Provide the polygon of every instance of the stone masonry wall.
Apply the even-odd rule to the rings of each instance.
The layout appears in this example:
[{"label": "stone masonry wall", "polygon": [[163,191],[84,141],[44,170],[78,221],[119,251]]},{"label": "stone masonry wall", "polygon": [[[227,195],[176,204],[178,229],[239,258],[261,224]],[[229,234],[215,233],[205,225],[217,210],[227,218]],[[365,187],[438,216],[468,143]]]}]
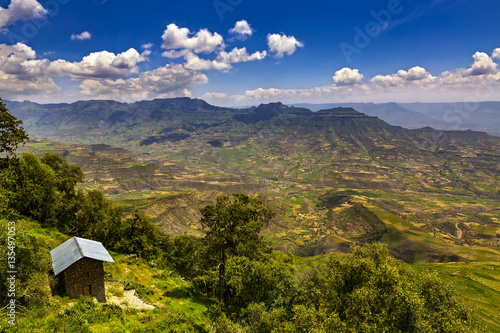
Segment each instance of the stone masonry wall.
[{"label": "stone masonry wall", "polygon": [[90,288],[91,295],[95,297],[100,302],[106,302],[104,282],[104,270],[102,261],[86,258],[82,258],[69,267],[62,273],[63,284],[68,295],[72,298],[77,298],[83,294],[84,287],[91,285]]}]

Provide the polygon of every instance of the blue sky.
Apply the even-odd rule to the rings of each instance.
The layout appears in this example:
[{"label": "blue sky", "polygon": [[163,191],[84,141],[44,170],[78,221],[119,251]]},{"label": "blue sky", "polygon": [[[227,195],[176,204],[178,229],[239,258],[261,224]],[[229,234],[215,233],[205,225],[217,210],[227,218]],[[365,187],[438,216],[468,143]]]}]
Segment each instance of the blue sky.
[{"label": "blue sky", "polygon": [[254,105],[263,102],[281,101],[285,103],[366,102],[463,102],[500,99],[500,35],[500,2],[488,0],[459,0],[313,1],[305,2],[246,0],[161,1],[93,0],[0,0],[0,98],[14,100],[30,100],[40,102],[70,102],[83,99],[112,99],[126,101],[183,96],[202,98],[216,105]]}]

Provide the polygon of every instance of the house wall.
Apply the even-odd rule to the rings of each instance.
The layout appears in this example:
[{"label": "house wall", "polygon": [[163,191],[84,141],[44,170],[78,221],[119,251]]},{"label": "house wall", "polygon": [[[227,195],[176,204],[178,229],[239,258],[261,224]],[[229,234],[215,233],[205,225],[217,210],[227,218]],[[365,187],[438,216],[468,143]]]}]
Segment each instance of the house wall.
[{"label": "house wall", "polygon": [[67,294],[72,298],[77,298],[83,294],[84,287],[90,286],[90,294],[95,297],[100,302],[106,302],[104,282],[104,272],[103,263],[104,262],[88,258],[82,258],[73,264],[61,273],[64,286]]}]

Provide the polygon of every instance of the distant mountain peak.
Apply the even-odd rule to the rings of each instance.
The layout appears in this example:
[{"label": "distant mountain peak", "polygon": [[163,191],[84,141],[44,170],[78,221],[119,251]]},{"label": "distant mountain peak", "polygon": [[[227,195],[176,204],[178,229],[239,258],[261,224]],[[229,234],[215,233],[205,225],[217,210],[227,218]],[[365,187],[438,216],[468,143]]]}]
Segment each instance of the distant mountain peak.
[{"label": "distant mountain peak", "polygon": [[249,124],[256,123],[262,121],[267,121],[273,118],[280,115],[290,108],[289,107],[280,102],[275,102],[277,103],[261,104],[257,108],[252,108],[250,112],[246,114],[239,114],[234,116],[233,118],[238,121],[245,122],[243,123]]},{"label": "distant mountain peak", "polygon": [[268,112],[272,110],[277,111],[278,111],[290,108],[289,107],[280,102],[274,102],[276,103],[260,104],[256,109],[255,107],[255,112],[258,112],[263,111]]},{"label": "distant mountain peak", "polygon": [[176,97],[178,98],[155,99],[151,101],[140,101],[133,104],[148,105],[152,107],[160,108],[165,109],[175,109],[196,110],[201,109],[210,111],[220,109],[219,107],[208,104],[207,102],[201,99],[192,98],[188,97]]},{"label": "distant mountain peak", "polygon": [[318,111],[314,114],[319,115],[341,117],[354,117],[358,118],[363,117],[370,117],[365,114],[357,111],[352,108],[348,108],[338,107],[336,108],[326,109]]},{"label": "distant mountain peak", "polygon": [[262,103],[257,107],[274,107],[276,106],[281,107],[279,106],[283,107],[286,107],[283,103],[278,101],[279,102],[266,103]]}]

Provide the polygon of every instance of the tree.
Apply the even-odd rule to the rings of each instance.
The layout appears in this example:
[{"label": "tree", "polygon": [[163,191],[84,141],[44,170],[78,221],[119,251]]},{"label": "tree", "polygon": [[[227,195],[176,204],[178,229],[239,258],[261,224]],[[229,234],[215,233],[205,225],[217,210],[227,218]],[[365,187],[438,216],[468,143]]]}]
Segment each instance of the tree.
[{"label": "tree", "polygon": [[203,274],[205,270],[204,266],[206,262],[204,259],[206,253],[202,239],[198,237],[190,235],[181,235],[172,239],[172,249],[169,254],[167,266],[169,265],[175,269],[180,274],[188,279],[192,279]]},{"label": "tree", "polygon": [[272,254],[264,256],[261,260],[250,259],[246,257],[232,257],[228,259],[227,268],[227,288],[230,295],[228,301],[232,311],[231,312],[236,313],[245,308],[252,303],[258,303],[263,305],[268,309],[284,306],[290,296],[294,294],[296,285],[295,284],[294,269],[292,265],[281,258]]},{"label": "tree", "polygon": [[15,197],[11,201],[12,208],[20,214],[33,218],[39,221],[44,225],[54,225],[56,221],[57,211],[56,207],[61,200],[61,195],[57,188],[57,181],[55,172],[51,167],[45,164],[35,155],[31,153],[23,153],[19,159],[15,159],[12,164],[17,174],[16,180],[13,191]]},{"label": "tree", "polygon": [[17,180],[18,174],[16,166],[18,159],[0,158],[0,214],[7,211],[11,208],[15,195],[14,191]]},{"label": "tree", "polygon": [[[476,313],[449,286],[434,275],[416,270],[411,266],[397,260],[390,255],[386,246],[381,244],[370,244],[363,246],[354,246],[349,254],[334,254],[326,257],[314,267],[302,272],[299,276],[300,281],[297,288],[277,284],[276,282],[287,278],[279,277],[275,271],[283,271],[286,266],[269,265],[258,267],[242,260],[234,263],[245,268],[239,276],[235,275],[231,283],[241,295],[253,295],[252,299],[245,300],[246,308],[233,315],[216,307],[211,316],[217,331],[226,332],[238,331],[247,332],[347,332],[483,332],[482,328],[478,322]],[[272,301],[275,305],[269,306],[269,300],[284,297],[282,301]],[[274,289],[283,290],[276,295],[266,296],[275,293]],[[243,293],[246,288],[254,289],[249,293]]]},{"label": "tree", "polygon": [[5,106],[1,98],[0,99],[0,153],[7,153],[7,158],[0,159],[0,213],[6,211],[9,207],[9,203],[12,199],[13,195],[12,190],[12,184],[15,180],[15,174],[12,169],[10,156],[13,155],[19,143],[22,143],[28,140],[28,136],[21,126],[22,122],[14,117]]},{"label": "tree", "polygon": [[28,140],[28,136],[24,129],[21,125],[22,125],[22,121],[13,116],[9,111],[4,104],[2,99],[0,97],[0,153],[6,152],[9,155],[13,155],[19,144],[24,142]]},{"label": "tree", "polygon": [[[472,312],[448,285],[439,280],[436,276],[414,270],[410,265],[402,263],[391,256],[386,246],[378,243],[364,246],[354,246],[349,254],[343,255],[338,254],[329,256],[322,265],[312,273],[303,286],[303,291],[296,300],[291,317],[297,318],[296,324],[304,323],[303,317],[307,315],[304,309],[315,309],[313,327],[321,327],[328,332],[401,332],[476,332],[476,321]],[[304,332],[311,328],[304,327]]]},{"label": "tree", "polygon": [[86,193],[79,190],[74,198],[67,200],[67,205],[60,210],[61,212],[59,219],[59,229],[77,236],[97,240],[102,242],[107,247],[113,248],[116,244],[122,240],[123,234],[122,208],[108,201],[99,190],[91,190]]},{"label": "tree", "polygon": [[[15,279],[16,291],[16,301],[24,305],[31,303],[43,303],[48,299],[47,278],[50,267],[50,262],[49,245],[47,244],[46,237],[43,237],[34,230],[33,223],[23,219],[15,222],[5,220],[0,218],[0,248],[5,249],[5,253],[8,253],[9,240],[7,236],[9,230],[15,229],[15,246],[13,250],[15,253],[16,281]],[[7,291],[10,286],[7,269],[2,269],[0,272],[0,306],[4,307],[8,295]],[[0,257],[0,267],[4,268],[8,268],[8,256],[4,255]]]},{"label": "tree", "polygon": [[117,247],[123,252],[136,254],[148,260],[158,259],[161,255],[167,253],[170,247],[170,240],[169,236],[162,232],[159,227],[150,221],[150,217],[140,210],[135,208],[132,213],[132,218],[128,218],[125,222],[122,235],[122,240]]},{"label": "tree", "polygon": [[260,233],[262,226],[266,223],[274,216],[274,212],[268,207],[263,204],[261,200],[238,193],[236,193],[231,196],[227,195],[219,196],[216,200],[216,205],[207,205],[201,209],[202,218],[201,221],[202,226],[208,229],[205,240],[212,253],[216,253],[217,257],[215,261],[218,265],[219,273],[218,295],[219,301],[226,305],[227,303],[228,292],[226,274],[227,256],[243,256],[252,259],[256,259],[265,252],[270,252],[270,248],[264,241]]},{"label": "tree", "polygon": [[82,170],[78,165],[70,164],[59,155],[47,153],[41,158],[41,162],[51,167],[55,172],[58,184],[57,185],[59,191],[65,193],[69,197],[75,195],[76,191],[75,187],[77,183],[83,182],[84,178],[84,174]]}]

